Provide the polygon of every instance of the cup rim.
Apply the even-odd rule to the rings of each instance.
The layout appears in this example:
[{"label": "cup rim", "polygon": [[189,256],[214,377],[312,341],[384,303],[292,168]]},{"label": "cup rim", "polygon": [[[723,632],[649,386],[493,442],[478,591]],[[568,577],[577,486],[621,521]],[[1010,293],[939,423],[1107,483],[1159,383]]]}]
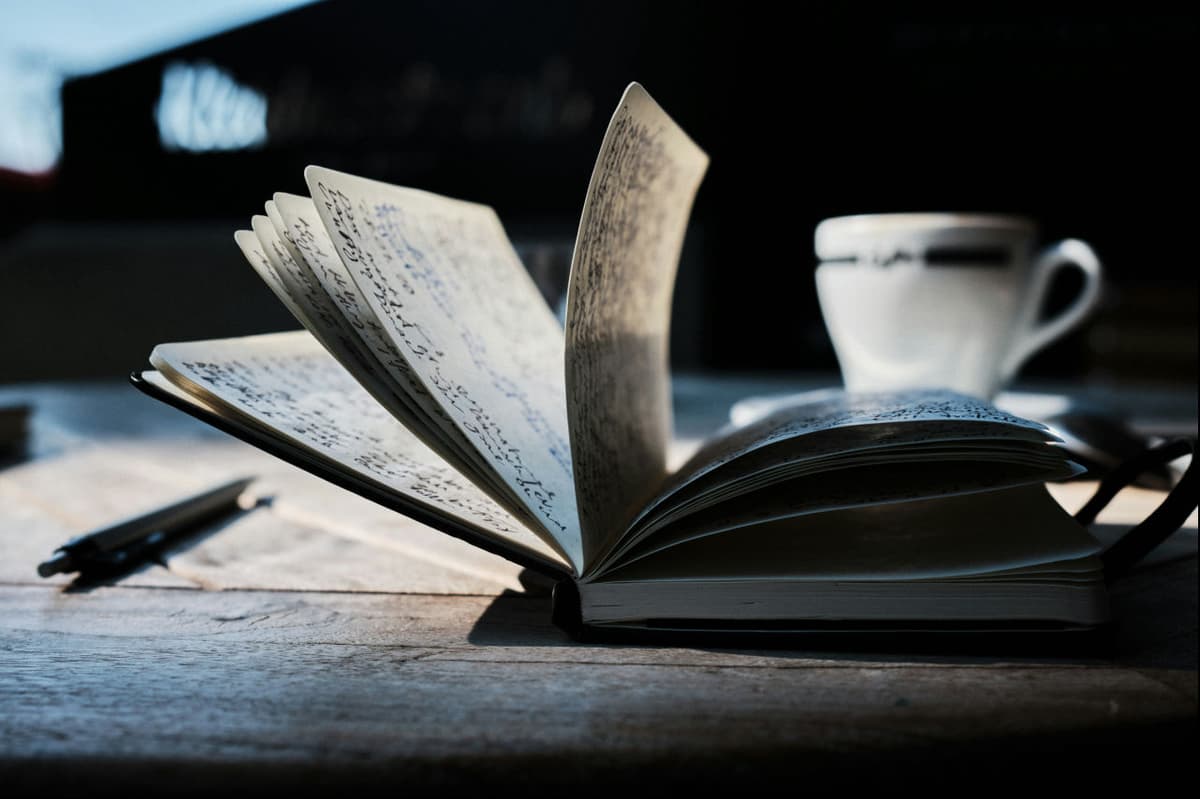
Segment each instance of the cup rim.
[{"label": "cup rim", "polygon": [[980,212],[890,212],[886,213],[856,214],[833,217],[822,220],[818,225],[818,232],[851,234],[871,232],[888,232],[934,228],[984,229],[1004,231],[1036,232],[1036,223],[1030,218],[1018,215]]}]

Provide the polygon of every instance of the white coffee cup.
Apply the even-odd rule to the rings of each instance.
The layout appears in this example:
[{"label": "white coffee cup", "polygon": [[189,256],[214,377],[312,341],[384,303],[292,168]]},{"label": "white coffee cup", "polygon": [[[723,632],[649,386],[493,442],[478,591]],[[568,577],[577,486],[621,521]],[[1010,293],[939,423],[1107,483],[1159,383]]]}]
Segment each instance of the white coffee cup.
[{"label": "white coffee cup", "polygon": [[[888,390],[919,387],[940,387],[990,399],[1007,383],[1030,356],[1081,323],[1099,301],[1102,277],[1100,260],[1085,242],[1068,238],[1034,254],[1037,229],[1031,220],[1012,216],[938,213],[906,213],[850,216],[823,220],[815,231],[815,251],[821,262],[815,273],[819,300],[847,389],[854,391]],[[1051,319],[1039,321],[1038,315],[1056,271],[1072,266],[1083,270],[1083,288],[1074,302]]]}]

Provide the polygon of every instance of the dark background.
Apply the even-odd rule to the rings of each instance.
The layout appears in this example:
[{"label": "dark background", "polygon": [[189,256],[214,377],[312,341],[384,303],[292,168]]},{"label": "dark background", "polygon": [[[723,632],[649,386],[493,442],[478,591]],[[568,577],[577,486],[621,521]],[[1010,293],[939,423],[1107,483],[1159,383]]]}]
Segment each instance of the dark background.
[{"label": "dark background", "polygon": [[[1039,220],[1046,241],[1073,235],[1095,245],[1110,278],[1104,305],[1091,323],[1029,362],[1026,376],[1196,386],[1197,275],[1190,250],[1196,181],[1194,106],[1196,20],[1188,16],[1119,13],[1059,16],[1028,12],[920,11],[809,2],[784,12],[745,3],[375,3],[344,0],[300,9],[96,75],[69,80],[63,92],[63,156],[56,173],[36,179],[0,174],[1,381],[125,375],[160,341],[226,336],[295,326],[241,259],[231,237],[275,190],[306,193],[301,171],[309,162],[491,204],[539,270],[568,254],[586,186],[606,122],[628,81],[639,80],[713,158],[693,216],[676,295],[672,358],[680,369],[799,372],[835,370],[813,290],[812,230],[823,217],[849,213],[939,210],[1019,213]],[[267,98],[268,141],[253,149],[199,153],[165,150],[153,117],[166,68],[210,63]],[[1051,302],[1067,303],[1075,287],[1067,276]]]}]

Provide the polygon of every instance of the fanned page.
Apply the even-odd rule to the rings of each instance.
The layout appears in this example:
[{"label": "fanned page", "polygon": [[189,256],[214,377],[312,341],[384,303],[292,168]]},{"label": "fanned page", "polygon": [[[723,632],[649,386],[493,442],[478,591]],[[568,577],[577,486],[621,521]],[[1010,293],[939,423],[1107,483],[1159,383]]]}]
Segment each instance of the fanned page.
[{"label": "fanned page", "polygon": [[566,381],[574,475],[585,558],[589,563],[611,546],[633,514],[665,478],[667,447],[671,433],[668,337],[674,280],[692,203],[709,159],[637,83],[629,85],[608,127],[588,188],[571,267],[566,326]]},{"label": "fanned page", "polygon": [[464,450],[438,436],[430,423],[405,392],[389,380],[350,323],[340,314],[313,275],[293,257],[267,217],[255,216],[252,220],[253,231],[237,231],[235,240],[252,267],[293,315],[360,383],[383,406],[454,468],[483,488],[512,512],[523,515],[523,506],[494,489],[470,452]]},{"label": "fanned page", "polygon": [[151,356],[151,363],[173,384],[198,399],[200,405],[267,432],[341,470],[424,507],[434,515],[448,518],[501,545],[501,549],[518,551],[560,571],[570,571],[567,560],[484,493],[456,472],[399,424],[305,331],[231,339],[158,345]]},{"label": "fanned page", "polygon": [[[338,312],[315,279],[292,256],[266,216],[252,217],[252,231],[237,231],[235,241],[256,272],[296,318],[372,395],[410,428],[419,428],[415,416],[409,409],[406,397],[391,388],[363,348],[359,337]],[[457,468],[455,460],[441,452]]]},{"label": "fanned page", "polygon": [[[1045,426],[1002,411],[978,399],[944,390],[917,390],[852,394],[835,390],[823,396],[801,403],[784,407],[746,426],[729,430],[709,441],[673,475],[659,497],[669,496],[681,487],[725,465],[768,447],[802,439],[810,443],[815,433],[830,433],[821,442],[822,452],[842,452],[868,444],[885,444],[887,432],[897,431],[910,443],[961,438],[978,434],[1011,439],[1045,442],[1055,439]],[[912,435],[913,424],[920,433]],[[806,449],[805,454],[816,454],[812,449]]]},{"label": "fanned page", "polygon": [[1054,438],[1042,425],[1002,412],[979,400],[945,391],[912,391],[853,395],[838,391],[808,402],[786,407],[750,425],[714,438],[672,477],[603,558],[589,564],[589,576],[660,549],[705,536],[724,533],[764,523],[843,508],[897,503],[919,498],[972,493],[1072,477],[1081,471],[1061,449],[1047,444]]},{"label": "fanned page", "polygon": [[1043,630],[1047,625],[1092,626],[1104,623],[1109,616],[1098,554],[1101,548],[1039,485],[975,495],[921,500],[888,507],[861,507],[812,517],[801,530],[790,522],[761,525],[732,536],[712,536],[639,560],[598,582],[584,582],[580,588],[583,620],[593,623],[641,623],[654,618],[659,626],[669,626],[664,620],[778,620],[803,628],[801,620],[833,622],[850,627],[870,619],[902,622],[905,629],[937,628],[948,622],[981,621],[1020,630],[1026,621]]},{"label": "fanned page", "polygon": [[[329,349],[348,369],[357,361],[369,364],[369,370],[389,387],[389,394],[380,399],[392,414],[450,464],[482,488],[513,513],[528,519],[528,511],[456,428],[412,372],[403,356],[386,335],[383,327],[357,288],[324,229],[313,203],[310,198],[277,193],[274,200],[266,203],[267,214],[278,236],[277,241],[286,251],[279,257],[290,256],[291,267],[305,275],[302,284],[310,288],[301,295],[328,306],[327,315],[340,316],[349,337],[361,352],[349,361],[336,350]],[[302,321],[319,340],[324,340],[323,332],[312,324],[321,320],[310,312]],[[371,391],[371,383],[362,380],[360,368],[350,370]]]},{"label": "fanned page", "polygon": [[1077,562],[1099,553],[1099,543],[1071,519],[1040,485],[970,495],[919,499],[887,506],[862,506],[812,516],[799,528],[791,519],[758,525],[731,536],[709,536],[626,565],[605,579],[779,579],[872,581],[966,578],[1009,573],[1029,578],[1044,570],[1056,571],[1068,564],[1094,572],[1096,564]]},{"label": "fanned page", "polygon": [[582,571],[584,556],[579,534],[562,372],[563,342],[562,329],[519,260],[495,213],[488,207],[356,177],[318,167],[308,167],[305,175],[322,223],[357,288],[397,350],[443,412],[528,509],[534,524],[565,553],[577,573]]}]

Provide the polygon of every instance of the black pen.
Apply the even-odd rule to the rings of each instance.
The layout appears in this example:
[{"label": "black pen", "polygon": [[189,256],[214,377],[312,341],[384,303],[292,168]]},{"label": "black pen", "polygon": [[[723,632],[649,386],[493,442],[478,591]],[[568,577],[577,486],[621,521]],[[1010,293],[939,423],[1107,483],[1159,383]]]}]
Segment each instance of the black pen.
[{"label": "black pen", "polygon": [[38,565],[37,570],[40,577],[49,577],[58,573],[89,570],[93,568],[114,569],[129,566],[157,548],[173,535],[204,522],[212,521],[239,508],[238,499],[254,478],[242,478],[190,497],[140,516],[130,518],[96,531],[74,538],[58,548],[50,559]]}]

